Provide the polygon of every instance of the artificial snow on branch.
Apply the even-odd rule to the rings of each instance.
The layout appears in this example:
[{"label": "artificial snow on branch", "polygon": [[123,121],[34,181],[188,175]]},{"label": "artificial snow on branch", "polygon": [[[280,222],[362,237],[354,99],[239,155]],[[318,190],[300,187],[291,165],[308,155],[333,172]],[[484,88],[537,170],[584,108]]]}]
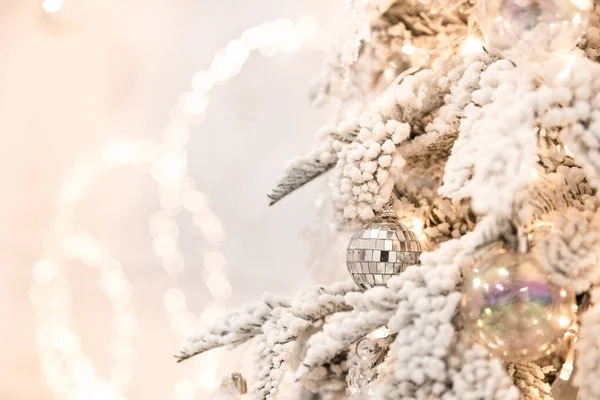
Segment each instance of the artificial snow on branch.
[{"label": "artificial snow on branch", "polygon": [[237,310],[233,310],[214,322],[210,329],[195,336],[189,339],[176,356],[179,362],[183,361],[196,355],[215,348],[226,346],[236,346],[241,344],[254,337],[262,332],[262,327],[269,318],[273,310],[282,307],[290,307],[290,303],[288,299],[277,296],[265,294],[262,301],[244,306]]},{"label": "artificial snow on branch", "polygon": [[300,157],[292,161],[286,168],[278,180],[275,186],[268,195],[271,201],[270,205],[274,204],[290,193],[316,178],[334,167],[338,159],[337,153],[333,147],[334,142],[345,143],[349,143],[353,141],[358,132],[359,124],[352,121],[343,121],[335,127],[331,126],[323,127],[317,134],[318,143],[307,156]]},{"label": "artificial snow on branch", "polygon": [[[477,53],[465,58],[466,68],[462,71],[457,69],[448,74],[448,80],[452,82],[447,93],[444,98],[444,103],[439,109],[435,118],[425,126],[425,133],[402,145],[400,150],[408,164],[406,168],[412,175],[425,176],[431,168],[442,169],[448,156],[453,143],[456,138],[465,107],[470,103],[472,92],[479,87],[480,74],[488,67],[493,58],[486,53]],[[421,171],[414,171],[418,167]]]},{"label": "artificial snow on branch", "polygon": [[[411,229],[429,251],[421,254],[421,266],[410,266],[383,286],[361,292],[351,283],[313,290],[290,299],[270,298],[232,313],[217,322],[214,327],[191,340],[178,357],[182,360],[219,346],[235,345],[256,337],[255,365],[258,372],[251,392],[255,399],[277,399],[279,385],[287,368],[297,369],[296,380],[323,398],[340,396],[346,375],[352,380],[356,360],[353,344],[384,324],[393,332],[393,341],[364,380],[377,399],[508,400],[549,400],[553,375],[545,363],[554,363],[561,358],[560,351],[535,363],[504,364],[481,347],[471,343],[456,317],[463,279],[474,270],[480,252],[487,253],[495,244],[514,245],[528,235],[532,252],[557,285],[568,284],[578,292],[588,291],[600,282],[600,200],[596,199],[600,176],[600,67],[595,63],[600,53],[600,20],[595,12],[589,34],[566,64],[545,63],[539,67],[542,76],[481,51],[468,55],[472,35],[459,48],[457,40],[472,30],[474,0],[383,0],[372,2],[351,2],[350,38],[336,68],[344,73],[336,77],[341,89],[350,84],[361,93],[359,116],[322,129],[313,150],[290,164],[269,195],[272,204],[331,169],[331,199],[340,220],[349,225],[374,217],[395,193],[395,207],[400,221]],[[594,293],[595,306],[583,315],[576,376],[582,400],[599,399],[600,293]],[[342,102],[358,93],[344,92]]]},{"label": "artificial snow on branch", "polygon": [[[382,386],[376,389],[380,397],[388,399],[441,397],[445,394],[449,396],[452,390],[450,359],[456,340],[456,334],[453,322],[460,297],[457,287],[461,280],[461,269],[467,256],[480,246],[497,240],[509,230],[509,225],[503,218],[485,217],[472,232],[460,238],[443,243],[438,250],[422,254],[420,266],[410,267],[399,276],[391,280],[388,284],[389,288],[397,293],[398,301],[396,312],[387,324],[389,328],[398,333],[396,339],[390,348],[390,353],[397,360],[394,375],[382,381]],[[483,380],[488,377],[478,376]]]},{"label": "artificial snow on branch", "polygon": [[557,284],[562,285],[569,284],[576,292],[580,293],[589,289],[593,283],[600,281],[600,270],[598,266],[600,259],[600,237],[597,233],[600,229],[599,199],[589,196],[579,207],[571,207],[550,213],[544,220],[540,222],[541,226],[534,234],[533,239],[535,243],[534,250],[541,264],[551,275],[551,279]]},{"label": "artificial snow on branch", "polygon": [[266,322],[281,315],[280,309],[290,309],[293,314],[299,318],[308,320],[317,321],[332,313],[348,310],[349,306],[344,304],[344,295],[349,292],[359,290],[352,282],[343,282],[327,287],[320,286],[313,290],[298,295],[292,299],[265,294],[263,301],[248,305],[230,312],[223,317],[214,322],[210,329],[191,337],[181,349],[177,356],[178,360],[182,361],[211,349],[224,346],[237,346],[254,337],[264,333]]},{"label": "artificial snow on branch", "polygon": [[307,353],[296,375],[301,376],[328,362],[348,347],[370,332],[386,323],[395,310],[397,300],[393,292],[388,287],[375,287],[361,293],[347,293],[345,302],[352,307],[351,311],[337,313],[331,316],[324,326],[321,332],[317,333],[310,338],[307,344]]},{"label": "artificial snow on branch", "polygon": [[536,172],[537,176],[530,184],[527,189],[520,197],[519,201],[523,207],[528,207],[527,214],[521,212],[522,220],[525,221],[530,220],[535,223],[539,220],[545,218],[546,214],[564,209],[571,206],[578,206],[584,200],[588,198],[593,194],[592,189],[586,179],[585,174],[581,168],[577,167],[568,167],[561,165],[556,168],[556,172],[548,173]]},{"label": "artificial snow on branch", "polygon": [[[336,128],[327,128],[321,131],[319,142],[308,156],[300,158],[291,163],[269,195],[273,203],[331,168],[336,163],[338,172],[332,181],[334,204],[338,205],[346,218],[354,218],[357,214],[363,219],[368,219],[387,202],[392,189],[394,177],[388,169],[397,174],[403,163],[396,147],[409,137],[410,127],[406,124],[421,118],[443,104],[444,95],[449,91],[450,79],[459,80],[466,63],[461,56],[455,56],[436,65],[433,70],[423,70],[413,75],[407,76],[400,84],[392,86],[373,102],[371,109],[359,117],[358,121],[344,121]],[[356,171],[363,163],[366,170],[358,175]],[[346,208],[346,201],[350,202]]]},{"label": "artificial snow on branch", "polygon": [[471,103],[465,108],[458,135],[445,169],[443,186],[439,190],[440,194],[454,199],[471,198],[473,210],[479,213],[497,213],[508,215],[512,212],[512,205],[516,192],[525,186],[531,178],[536,159],[535,113],[533,108],[532,81],[530,76],[515,68],[513,64],[506,60],[499,60],[490,65],[481,75],[479,86],[471,95]]},{"label": "artificial snow on branch", "polygon": [[465,335],[460,335],[458,342],[451,355],[448,359],[449,373],[451,381],[451,389],[445,393],[443,398],[449,400],[476,399],[503,400],[516,400],[520,398],[519,390],[513,385],[514,381],[510,377],[510,371],[506,372],[502,362],[496,358],[490,358],[487,350],[480,346],[472,343]]},{"label": "artificial snow on branch", "polygon": [[338,209],[343,210],[343,217],[350,220],[354,220],[358,217],[362,220],[367,220],[374,217],[374,211],[380,211],[390,198],[394,183],[393,177],[398,174],[405,163],[396,149],[397,145],[408,138],[410,133],[410,126],[394,120],[381,121],[381,116],[373,115],[373,117],[380,120],[376,122],[361,123],[361,128],[356,141],[347,146],[341,145],[339,151],[339,160],[337,164],[337,170],[331,185],[333,202]]},{"label": "artificial snow on branch", "polygon": [[600,150],[600,66],[586,58],[572,54],[568,65],[557,71],[557,66],[551,64],[546,67],[546,74],[554,77],[555,86],[544,85],[538,90],[537,99],[537,106],[539,110],[542,126],[547,129],[559,129],[563,141],[574,155],[575,160],[583,167],[590,182],[597,188],[600,184],[600,158],[598,154]]}]

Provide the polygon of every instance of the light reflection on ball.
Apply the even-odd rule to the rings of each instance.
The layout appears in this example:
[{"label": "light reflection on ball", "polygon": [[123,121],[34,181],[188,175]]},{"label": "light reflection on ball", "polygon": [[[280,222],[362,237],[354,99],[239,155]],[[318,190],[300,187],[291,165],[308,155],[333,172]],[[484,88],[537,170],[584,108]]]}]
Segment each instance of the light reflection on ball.
[{"label": "light reflection on ball", "polygon": [[593,5],[593,0],[479,0],[477,6],[477,17],[482,32],[491,50],[498,52],[515,63],[532,62],[542,62],[558,54],[567,52],[573,49],[585,31]]},{"label": "light reflection on ball", "polygon": [[533,257],[525,254],[515,254],[502,249],[497,249],[474,268],[472,274],[464,281],[461,305],[461,314],[465,330],[469,332],[474,340],[487,347],[493,355],[499,356],[509,361],[517,361],[534,360],[552,351],[571,325],[575,309],[575,296],[571,290],[550,283],[547,276]]}]

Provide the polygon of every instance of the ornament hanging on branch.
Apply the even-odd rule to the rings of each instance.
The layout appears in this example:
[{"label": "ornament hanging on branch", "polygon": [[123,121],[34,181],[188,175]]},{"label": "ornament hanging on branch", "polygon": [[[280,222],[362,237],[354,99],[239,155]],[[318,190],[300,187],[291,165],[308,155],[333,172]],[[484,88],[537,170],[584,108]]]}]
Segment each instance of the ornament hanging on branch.
[{"label": "ornament hanging on branch", "polygon": [[532,361],[550,353],[571,326],[576,308],[574,293],[567,287],[562,287],[551,283],[535,258],[529,253],[520,253],[498,247],[494,249],[486,249],[477,260],[470,276],[466,278],[462,289],[461,314],[465,330],[470,333],[474,341],[486,346],[493,355],[502,357],[507,361]]},{"label": "ornament hanging on branch", "polygon": [[377,366],[383,362],[387,355],[390,345],[395,339],[397,333],[389,330],[386,326],[379,328],[357,342],[355,349],[355,353],[358,359],[351,367],[347,377],[348,388],[347,389],[347,394],[350,399],[358,399],[363,400],[372,396],[372,390],[370,385],[377,376]]},{"label": "ornament hanging on branch", "polygon": [[224,378],[220,386],[211,396],[211,400],[235,400],[240,399],[239,395],[247,394],[247,382],[245,378],[239,373],[233,373],[228,377]]},{"label": "ornament hanging on branch", "polygon": [[392,204],[388,204],[379,218],[366,224],[352,236],[347,248],[347,268],[352,278],[359,287],[366,289],[376,286],[386,285],[390,278],[399,274],[409,266],[419,264],[419,259],[422,249],[416,235],[406,227],[398,222]]},{"label": "ornament hanging on branch", "polygon": [[499,53],[510,60],[518,64],[530,62],[542,62],[554,56],[566,53],[573,49],[586,30],[593,5],[593,0],[479,0],[477,4],[477,17],[480,28],[490,49]]}]

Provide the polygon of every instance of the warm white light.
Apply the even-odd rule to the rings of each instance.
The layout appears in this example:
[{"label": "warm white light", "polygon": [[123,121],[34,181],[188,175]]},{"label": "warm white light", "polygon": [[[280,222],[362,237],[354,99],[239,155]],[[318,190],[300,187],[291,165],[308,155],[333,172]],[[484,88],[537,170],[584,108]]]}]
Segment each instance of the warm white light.
[{"label": "warm white light", "polygon": [[383,326],[384,327],[377,328],[377,329],[373,331],[373,337],[377,339],[381,339],[385,338],[389,336],[391,332],[387,327]]},{"label": "warm white light", "polygon": [[174,390],[175,400],[193,400],[196,390],[196,388],[194,384],[188,380],[181,380],[176,383]]},{"label": "warm white light", "polygon": [[564,66],[558,73],[556,76],[557,83],[562,83],[568,79],[572,72],[576,57],[576,55],[572,54],[570,54]]},{"label": "warm white light", "polygon": [[412,229],[415,234],[419,240],[426,240],[425,233],[423,232],[423,228],[424,224],[422,219],[418,218],[414,218],[412,221]]},{"label": "warm white light", "polygon": [[413,45],[403,45],[401,50],[404,54],[411,55],[415,53],[416,49]]},{"label": "warm white light", "polygon": [[153,249],[156,254],[161,257],[167,258],[175,254],[177,247],[177,243],[174,237],[170,235],[166,234],[161,234],[156,237],[153,242]]},{"label": "warm white light", "polygon": [[182,290],[178,288],[170,288],[164,293],[163,299],[164,305],[167,311],[172,312],[181,311],[186,309],[186,303],[185,296]]},{"label": "warm white light", "polygon": [[183,207],[189,211],[193,213],[197,213],[202,211],[207,205],[206,196],[202,193],[196,190],[189,190],[183,193],[182,202]]},{"label": "warm white light", "polygon": [[55,13],[59,11],[63,6],[65,1],[61,0],[44,0],[42,6],[45,11],[49,13]]},{"label": "warm white light", "polygon": [[562,328],[567,328],[570,324],[571,320],[568,318],[564,316],[561,316],[559,319],[559,326]]},{"label": "warm white light", "polygon": [[317,21],[312,16],[308,15],[300,18],[296,25],[300,35],[304,39],[309,38],[313,36],[317,33],[318,27]]},{"label": "warm white light", "polygon": [[33,277],[36,282],[40,284],[50,283],[54,277],[56,273],[56,265],[48,261],[41,260],[36,263],[33,268]]},{"label": "warm white light", "polygon": [[[587,11],[591,9],[592,9],[594,3],[590,0],[571,0],[571,4],[583,11]],[[581,18],[578,14],[577,17],[579,17],[580,22]]]},{"label": "warm white light", "polygon": [[[149,172],[157,184],[160,208],[152,216],[149,224],[154,253],[167,273],[177,275],[184,271],[184,259],[177,245],[179,234],[175,218],[182,208],[190,214],[207,244],[204,254],[204,275],[209,292],[213,298],[211,305],[203,310],[198,317],[188,310],[184,294],[179,288],[170,288],[164,294],[163,300],[170,325],[177,337],[186,334],[200,323],[210,323],[222,314],[224,301],[231,296],[231,285],[225,273],[226,259],[215,247],[223,237],[224,229],[219,219],[210,209],[205,195],[195,189],[195,183],[187,173],[187,152],[185,148],[192,126],[199,123],[208,105],[208,94],[216,82],[224,83],[238,73],[252,50],[259,50],[262,55],[296,51],[307,38],[316,34],[316,21],[306,16],[297,25],[285,20],[267,22],[248,30],[216,53],[209,69],[198,71],[191,80],[192,90],[181,96],[179,104],[170,109],[169,120],[160,143],[119,137],[109,138],[97,152],[75,164],[64,179],[57,201],[58,211],[54,222],[57,246],[47,253],[62,259],[75,260],[97,268],[100,284],[113,309],[113,332],[111,352],[115,359],[108,378],[97,372],[93,361],[81,349],[71,316],[72,300],[67,268],[59,260],[47,261],[48,255],[32,267],[33,282],[29,291],[30,300],[36,311],[36,345],[46,382],[57,398],[73,400],[127,400],[128,385],[132,377],[136,353],[133,338],[139,329],[132,302],[133,291],[121,264],[109,254],[106,244],[97,240],[91,233],[74,231],[75,210],[78,203],[87,197],[91,186],[105,173],[116,166],[127,165]],[[205,356],[203,362],[194,372],[195,381],[181,380],[174,386],[175,400],[194,399],[198,388],[210,392],[218,386],[217,369],[219,354],[218,349]],[[42,7],[48,12],[57,12],[63,7],[63,0],[45,0]]]},{"label": "warm white light", "polygon": [[196,115],[204,113],[208,105],[208,98],[204,94],[196,92],[190,92],[185,95],[183,102],[183,107],[184,111],[188,114]]},{"label": "warm white light", "polygon": [[199,71],[193,76],[191,81],[191,85],[194,91],[200,93],[208,93],[212,88],[214,83],[209,72],[207,71]]},{"label": "warm white light", "polygon": [[474,37],[468,36],[462,44],[461,47],[461,52],[464,56],[465,55],[476,53],[483,52],[483,46],[482,41]]}]

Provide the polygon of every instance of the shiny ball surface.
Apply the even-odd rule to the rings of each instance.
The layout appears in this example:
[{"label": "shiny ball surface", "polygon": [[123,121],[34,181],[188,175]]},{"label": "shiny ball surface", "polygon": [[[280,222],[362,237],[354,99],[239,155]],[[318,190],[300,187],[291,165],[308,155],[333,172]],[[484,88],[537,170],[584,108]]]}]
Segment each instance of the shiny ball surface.
[{"label": "shiny ball surface", "polygon": [[518,254],[502,249],[496,249],[489,255],[484,256],[482,261],[475,266],[471,275],[466,278],[462,290],[461,315],[465,330],[470,333],[474,341],[486,346],[493,355],[499,356],[508,361],[519,361],[534,360],[551,352],[570,327],[575,313],[576,306],[574,293],[568,288],[555,285],[550,282],[547,275],[541,268],[535,258],[527,254]]},{"label": "shiny ball surface", "polygon": [[384,219],[368,223],[353,235],[347,247],[347,268],[352,278],[358,286],[364,289],[387,284],[390,278],[399,274],[409,266],[419,264],[419,257],[422,251],[421,246],[415,234],[403,225],[391,220]]},{"label": "shiny ball surface", "polygon": [[517,64],[532,63],[540,63],[554,56],[568,52],[573,49],[584,33],[593,7],[593,1],[589,0],[479,0],[477,4],[477,20],[490,50],[497,52]]}]

